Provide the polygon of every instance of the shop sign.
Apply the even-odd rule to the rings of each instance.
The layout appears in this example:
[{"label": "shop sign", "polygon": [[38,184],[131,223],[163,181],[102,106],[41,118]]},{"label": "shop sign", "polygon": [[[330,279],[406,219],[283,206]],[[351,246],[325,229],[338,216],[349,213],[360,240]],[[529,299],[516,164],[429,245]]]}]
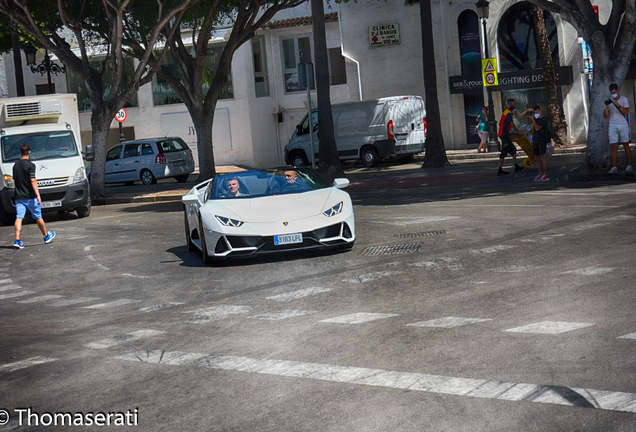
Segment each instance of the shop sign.
[{"label": "shop sign", "polygon": [[[498,72],[498,79],[499,85],[489,87],[494,91],[535,88],[539,88],[543,86],[543,74],[542,69],[532,69],[512,72]],[[449,77],[450,91],[451,94],[471,93],[477,93],[482,91],[482,79],[478,76],[456,76]],[[561,86],[573,84],[573,73],[572,66],[567,66],[563,67],[556,67],[557,80],[556,85]]]},{"label": "shop sign", "polygon": [[371,47],[394,45],[400,44],[400,39],[399,26],[397,23],[395,24],[377,25],[369,27],[369,42]]}]

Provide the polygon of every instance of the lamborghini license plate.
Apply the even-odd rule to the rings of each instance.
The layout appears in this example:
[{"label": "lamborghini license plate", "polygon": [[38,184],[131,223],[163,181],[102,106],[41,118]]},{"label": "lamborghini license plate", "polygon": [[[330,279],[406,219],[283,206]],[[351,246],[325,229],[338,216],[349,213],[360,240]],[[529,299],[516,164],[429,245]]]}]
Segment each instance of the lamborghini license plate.
[{"label": "lamborghini license plate", "polygon": [[275,245],[293,244],[298,243],[302,243],[303,241],[302,233],[295,233],[293,234],[274,236],[274,241]]}]

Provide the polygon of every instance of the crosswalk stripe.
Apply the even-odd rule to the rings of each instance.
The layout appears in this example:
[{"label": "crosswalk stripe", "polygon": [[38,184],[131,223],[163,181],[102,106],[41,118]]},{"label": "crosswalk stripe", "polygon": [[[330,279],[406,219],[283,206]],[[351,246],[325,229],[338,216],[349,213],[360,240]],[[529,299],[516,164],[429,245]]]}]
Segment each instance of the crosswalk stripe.
[{"label": "crosswalk stripe", "polygon": [[320,322],[329,323],[354,324],[358,324],[376,320],[399,316],[399,314],[368,313],[356,313],[348,315],[332,318],[320,321]]},{"label": "crosswalk stripe", "polygon": [[0,292],[6,291],[13,290],[21,289],[22,287],[19,285],[7,285],[3,286],[0,286]]},{"label": "crosswalk stripe", "polygon": [[45,295],[43,296],[39,296],[30,298],[26,300],[22,300],[16,302],[18,303],[32,303],[51,300],[61,298],[65,296],[59,295]]},{"label": "crosswalk stripe", "polygon": [[562,322],[543,321],[545,322],[534,323],[524,326],[503,330],[507,332],[524,333],[549,334],[557,334],[591,326],[595,324],[591,323]]},{"label": "crosswalk stripe", "polygon": [[398,271],[377,271],[379,272],[374,272],[357,276],[350,277],[342,280],[343,282],[356,283],[362,283],[378,279],[389,276],[395,275],[401,273]]},{"label": "crosswalk stripe", "polygon": [[436,319],[409,324],[406,326],[423,327],[430,327],[451,328],[477,323],[489,321],[491,320],[489,319],[463,318],[459,317],[446,317],[444,318]]},{"label": "crosswalk stripe", "polygon": [[151,330],[140,330],[134,332],[109,338],[104,339],[83,345],[88,348],[97,349],[102,349],[111,347],[122,344],[122,343],[136,341],[145,338],[165,333],[161,331]]},{"label": "crosswalk stripe", "polygon": [[0,279],[0,284],[12,283],[12,280],[10,279],[2,279],[1,281]]},{"label": "crosswalk stripe", "polygon": [[267,297],[267,299],[272,300],[283,302],[287,302],[309,296],[325,292],[331,291],[334,289],[330,288],[314,287],[300,290]]},{"label": "crosswalk stripe", "polygon": [[405,372],[292,361],[206,354],[159,350],[146,350],[113,357],[113,359],[148,363],[198,367],[320,380],[343,383],[420,391],[430,393],[444,394],[510,401],[542,403],[636,413],[636,394],[582,388],[524,383],[518,383],[434,375],[412,372]]},{"label": "crosswalk stripe", "polygon": [[37,356],[32,358],[16,362],[3,365],[0,365],[0,373],[12,372],[18,370],[44,363],[55,361],[58,359],[54,358]]},{"label": "crosswalk stripe", "polygon": [[65,300],[63,300],[55,302],[48,304],[48,306],[59,307],[67,306],[82,303],[87,303],[98,300],[101,298],[82,297],[78,297],[80,298],[76,298]]},{"label": "crosswalk stripe", "polygon": [[230,316],[249,312],[252,308],[248,306],[220,305],[186,312],[196,315],[192,318],[186,319],[185,322],[200,324],[222,319]]},{"label": "crosswalk stripe", "polygon": [[266,320],[280,320],[285,319],[302,316],[304,315],[316,313],[316,311],[298,310],[282,310],[282,311],[266,313],[258,315],[246,317],[251,319]]},{"label": "crosswalk stripe", "polygon": [[26,295],[32,294],[36,293],[34,291],[30,291],[26,290],[28,291],[22,291],[20,292],[0,295],[0,300],[5,299],[13,298]]},{"label": "crosswalk stripe", "polygon": [[619,337],[617,338],[628,339],[636,339],[636,333],[631,333]]},{"label": "crosswalk stripe", "polygon": [[82,307],[84,308],[93,309],[104,309],[116,307],[128,304],[140,302],[140,300],[126,299],[121,299],[119,300],[87,306]]}]

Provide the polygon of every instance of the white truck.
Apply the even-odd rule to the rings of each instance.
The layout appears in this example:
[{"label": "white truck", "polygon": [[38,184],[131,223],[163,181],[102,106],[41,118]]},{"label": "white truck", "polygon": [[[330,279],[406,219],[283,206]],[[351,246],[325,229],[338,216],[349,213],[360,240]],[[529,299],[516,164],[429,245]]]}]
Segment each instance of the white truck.
[{"label": "white truck", "polygon": [[[379,99],[333,104],[332,109],[335,139],[340,160],[360,159],[366,167],[375,167],[381,158],[398,156],[403,161],[412,161],[413,155],[424,151],[427,131],[426,114],[423,98],[417,96],[393,96]],[[285,148],[285,160],[287,164],[297,166],[307,165],[311,163],[311,141],[307,115],[305,115],[296,129]],[[319,139],[317,110],[313,110],[312,116],[314,149],[316,161],[318,158]]]},{"label": "white truck", "polygon": [[[81,143],[77,98],[75,94],[52,94],[0,99],[0,222],[6,225],[13,224],[16,213],[14,195],[13,166],[20,157],[20,145],[27,142],[31,148],[30,160],[36,165],[36,177],[42,201],[42,211],[76,211],[80,218],[89,216],[91,208],[89,183],[86,176]],[[92,151],[92,146],[86,149]]]}]

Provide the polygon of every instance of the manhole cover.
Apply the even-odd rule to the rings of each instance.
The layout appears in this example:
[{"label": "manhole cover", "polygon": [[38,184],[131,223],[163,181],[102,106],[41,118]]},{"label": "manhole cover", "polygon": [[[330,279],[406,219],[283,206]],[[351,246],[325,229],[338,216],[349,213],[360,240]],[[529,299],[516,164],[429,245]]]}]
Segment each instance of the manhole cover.
[{"label": "manhole cover", "polygon": [[398,234],[394,237],[399,238],[411,238],[424,237],[441,235],[445,234],[445,230],[441,230],[439,231],[424,232],[416,233]]},{"label": "manhole cover", "polygon": [[374,256],[378,255],[399,254],[411,253],[418,252],[421,247],[422,247],[423,243],[411,243],[409,244],[388,245],[380,246],[376,246],[368,247],[364,249],[360,256]]}]

